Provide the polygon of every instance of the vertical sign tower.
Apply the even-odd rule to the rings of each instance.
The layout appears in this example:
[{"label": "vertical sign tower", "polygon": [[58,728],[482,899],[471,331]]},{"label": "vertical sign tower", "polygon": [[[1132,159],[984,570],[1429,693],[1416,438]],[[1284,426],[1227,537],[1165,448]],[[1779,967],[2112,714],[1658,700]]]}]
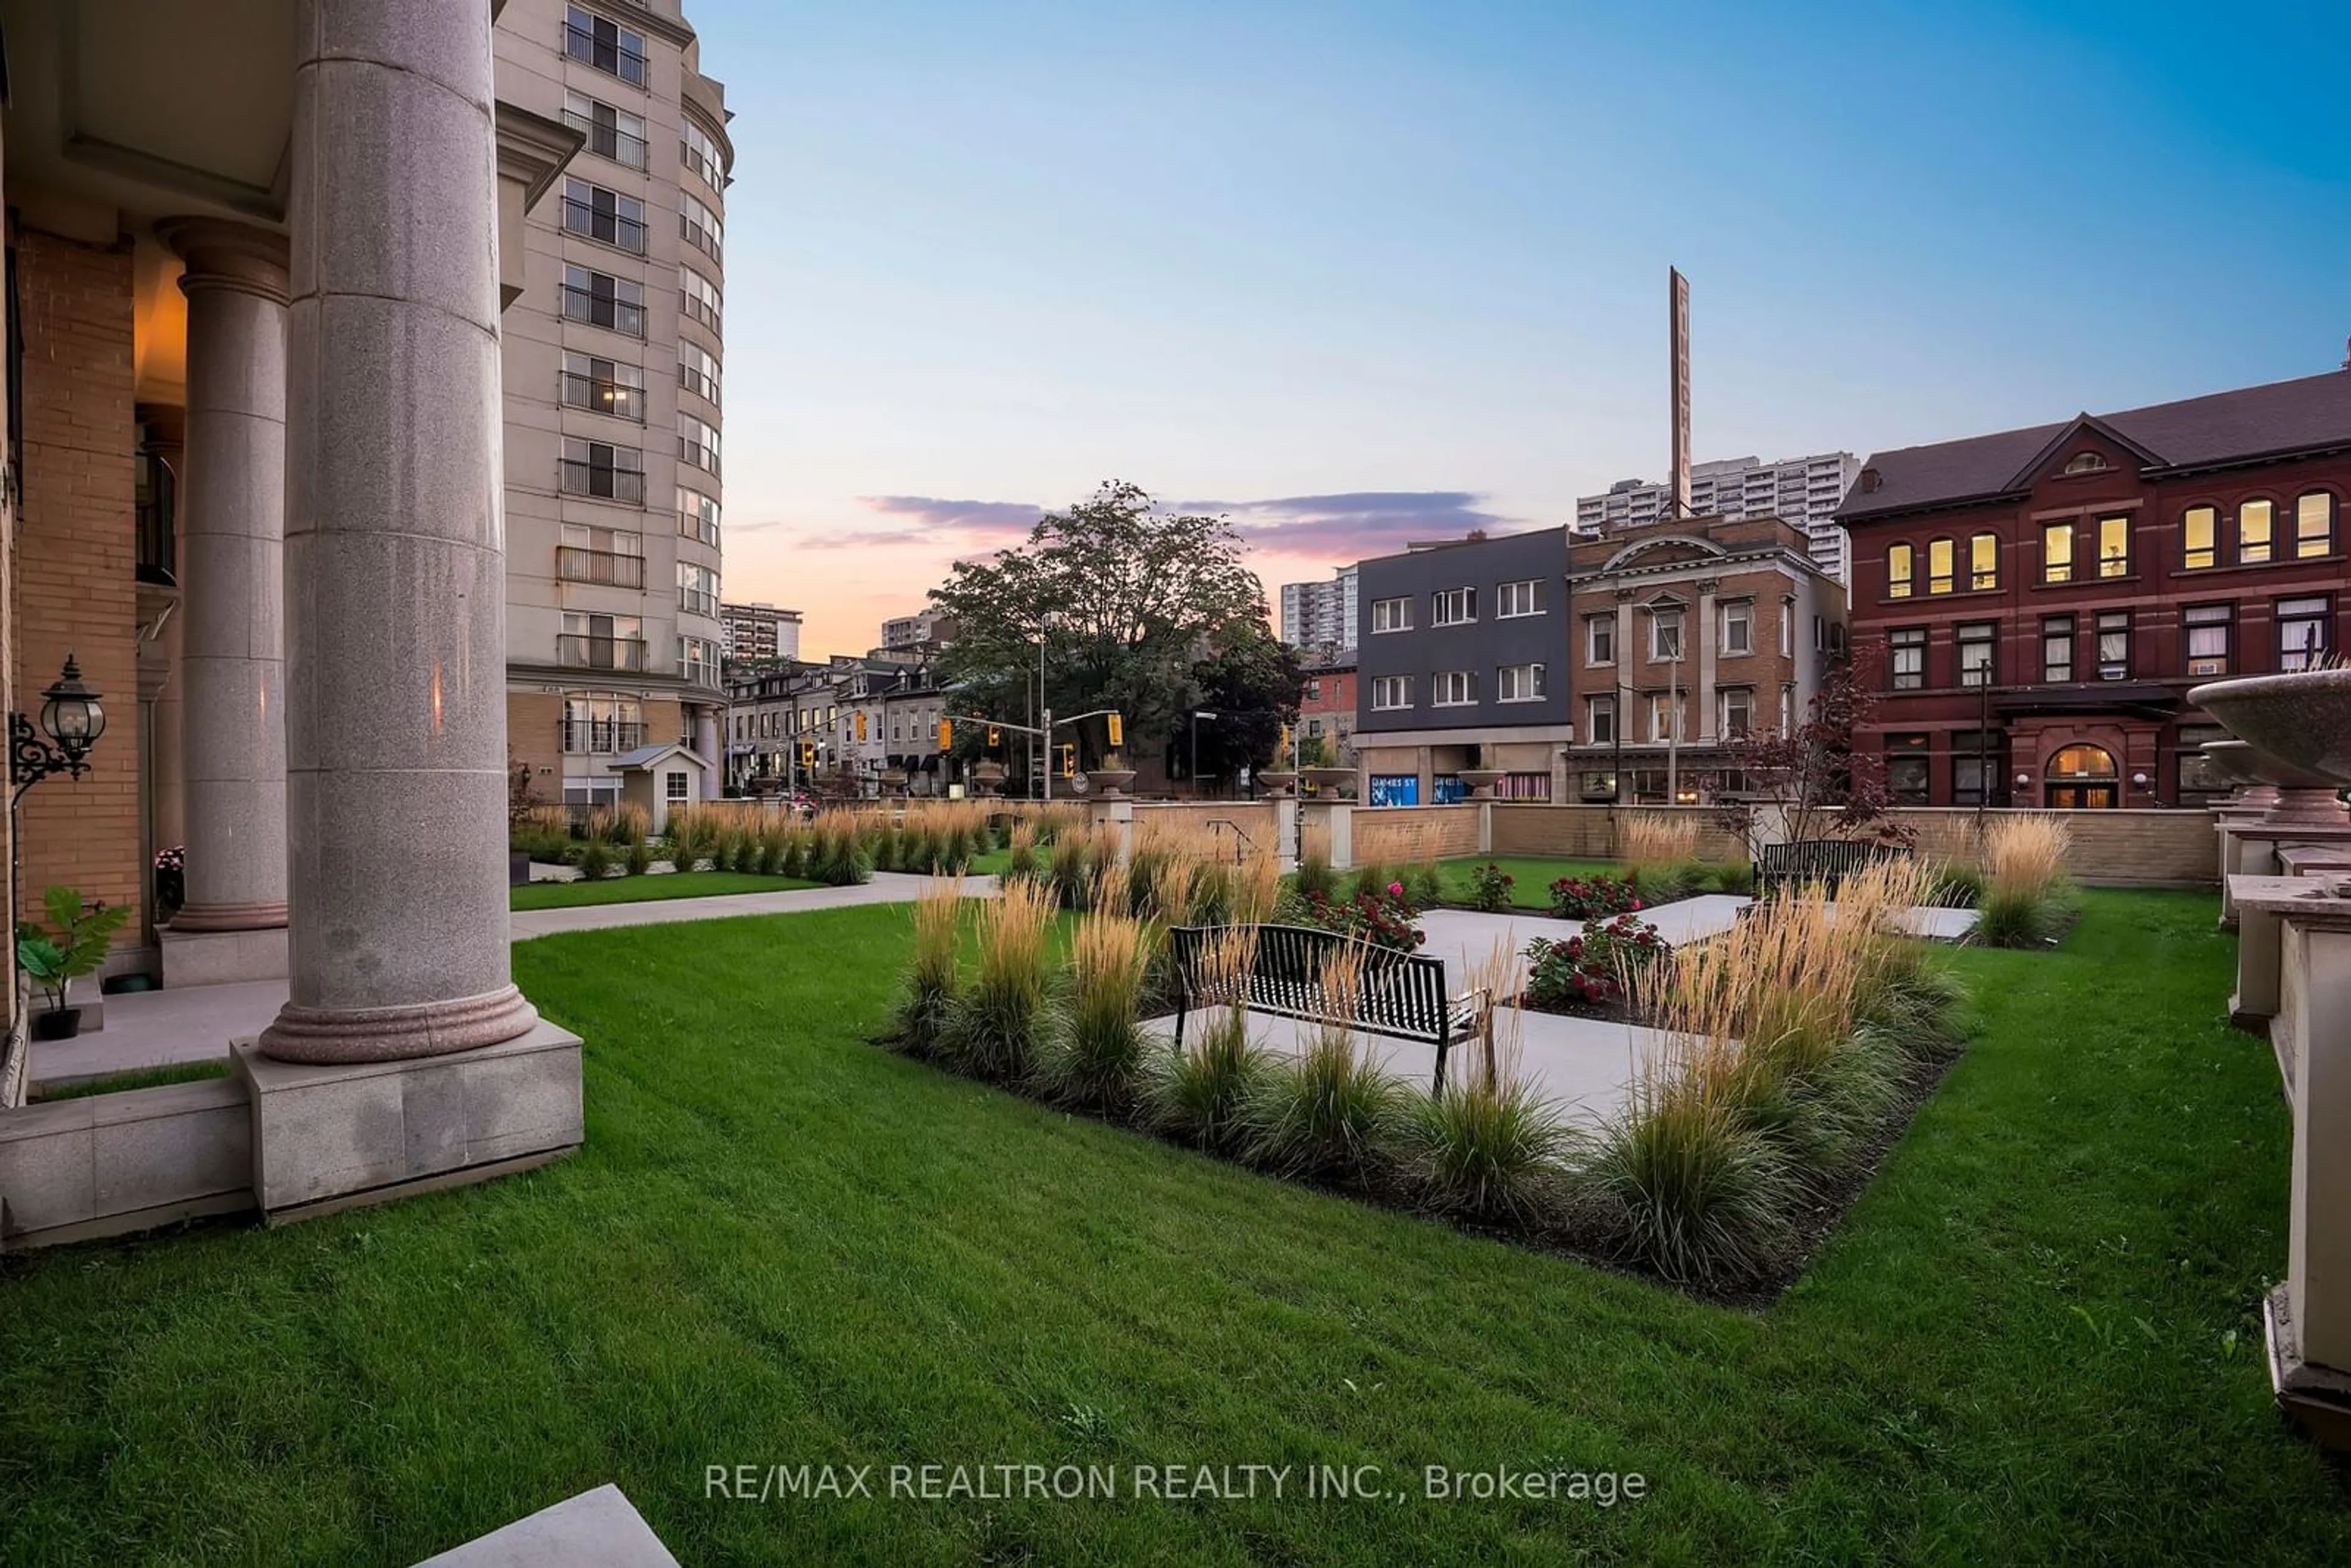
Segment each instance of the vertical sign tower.
[{"label": "vertical sign tower", "polygon": [[1672,516],[1687,517],[1691,510],[1691,486],[1688,282],[1677,268],[1669,268],[1672,443]]}]

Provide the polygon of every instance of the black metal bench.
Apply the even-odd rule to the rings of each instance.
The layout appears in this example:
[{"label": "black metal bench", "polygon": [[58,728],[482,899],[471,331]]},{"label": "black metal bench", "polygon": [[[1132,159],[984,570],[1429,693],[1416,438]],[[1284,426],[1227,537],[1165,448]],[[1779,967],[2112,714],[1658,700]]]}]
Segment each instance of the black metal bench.
[{"label": "black metal bench", "polygon": [[[1311,1021],[1344,1022],[1353,1030],[1431,1044],[1437,1058],[1432,1093],[1442,1095],[1448,1051],[1454,1043],[1479,1033],[1489,1002],[1482,988],[1447,998],[1442,960],[1433,956],[1405,953],[1356,937],[1311,927],[1265,924],[1251,926],[1253,959],[1242,980],[1249,1010]],[[1204,975],[1209,952],[1234,926],[1177,926],[1167,934],[1179,987],[1174,1045],[1180,1051],[1188,1012],[1235,999]],[[1341,1004],[1327,996],[1322,981],[1327,965],[1352,948],[1361,958],[1360,992],[1342,1017]]]},{"label": "black metal bench", "polygon": [[1810,840],[1762,845],[1755,862],[1755,890],[1759,897],[1814,883],[1823,884],[1833,895],[1842,879],[1862,873],[1875,864],[1890,860],[1908,859],[1910,852],[1905,847],[1838,840]]}]

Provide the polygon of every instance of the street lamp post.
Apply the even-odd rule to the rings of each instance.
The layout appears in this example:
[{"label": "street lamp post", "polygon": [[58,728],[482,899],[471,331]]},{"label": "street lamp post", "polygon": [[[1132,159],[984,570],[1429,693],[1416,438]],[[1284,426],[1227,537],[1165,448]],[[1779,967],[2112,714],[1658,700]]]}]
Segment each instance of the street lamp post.
[{"label": "street lamp post", "polygon": [[1216,720],[1219,716],[1216,710],[1194,710],[1191,716],[1191,773],[1196,797],[1201,795],[1199,759],[1199,736],[1198,726],[1201,719]]}]

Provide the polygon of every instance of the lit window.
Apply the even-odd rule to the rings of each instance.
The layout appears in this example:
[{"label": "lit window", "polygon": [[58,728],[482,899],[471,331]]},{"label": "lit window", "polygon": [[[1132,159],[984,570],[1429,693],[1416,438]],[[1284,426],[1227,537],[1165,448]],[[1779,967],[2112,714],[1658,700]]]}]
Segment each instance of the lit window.
[{"label": "lit window", "polygon": [[1437,591],[1432,595],[1432,625],[1439,627],[1470,622],[1476,619],[1476,591],[1472,588],[1459,588],[1453,590]]},{"label": "lit window", "polygon": [[1914,548],[1907,544],[1895,544],[1888,548],[1886,560],[1888,598],[1900,599],[1911,597],[1914,590],[1915,554]]},{"label": "lit window", "polygon": [[2070,615],[2045,617],[2043,622],[2042,635],[2044,682],[2050,684],[2067,684],[2074,680],[2074,622]]},{"label": "lit window", "polygon": [[2071,580],[2073,572],[2074,527],[2069,520],[2044,525],[2043,531],[2044,582],[2060,583]]},{"label": "lit window", "polygon": [[2210,506],[2189,507],[2182,515],[2183,567],[2187,570],[2200,570],[2211,568],[2217,563],[2218,520],[2216,508]]},{"label": "lit window", "polygon": [[2300,497],[2296,504],[2295,553],[2297,559],[2327,556],[2333,551],[2334,497],[2327,492],[2310,492]]},{"label": "lit window", "polygon": [[2265,498],[2245,501],[2239,510],[2237,559],[2240,564],[2257,564],[2269,562],[2273,558],[2274,518],[2274,503]]},{"label": "lit window", "polygon": [[2102,612],[2097,616],[2098,674],[2101,680],[2126,680],[2131,674],[2131,620],[2128,612]]},{"label": "lit window", "polygon": [[2126,515],[2103,517],[2097,520],[2098,554],[2098,574],[2102,579],[2126,576],[2130,570],[2129,550],[2130,518]]},{"label": "lit window", "polygon": [[1542,700],[1546,695],[1545,669],[1541,663],[1501,667],[1499,674],[1497,700],[1500,702],[1530,702]]},{"label": "lit window", "polygon": [[[1372,630],[1375,634],[1410,630],[1413,625],[1410,598],[1392,598],[1374,601],[1372,606]],[[1394,706],[1409,706],[1408,701]]]},{"label": "lit window", "polygon": [[1930,541],[1928,548],[1928,585],[1929,594],[1939,595],[1953,592],[1955,586],[1955,544],[1950,538],[1939,538]]},{"label": "lit window", "polygon": [[1915,690],[1924,687],[1928,633],[1925,628],[1902,628],[1891,632],[1889,641],[1891,686],[1896,690]]},{"label": "lit window", "polygon": [[1970,589],[1976,591],[1996,590],[1999,585],[1999,567],[2000,541],[1995,533],[1980,532],[1972,536],[1970,546]]},{"label": "lit window", "polygon": [[1743,655],[1751,653],[1753,608],[1750,602],[1741,601],[1721,605],[1719,636],[1722,653],[1726,655]]},{"label": "lit window", "polygon": [[1995,684],[1996,626],[1991,622],[1962,623],[1956,631],[1959,683],[1963,687],[1987,686]]},{"label": "lit window", "polygon": [[568,352],[563,355],[559,391],[563,405],[641,423],[644,420],[643,372],[639,367],[590,355]]},{"label": "lit window", "polygon": [[2233,613],[2231,605],[2189,606],[2183,611],[2189,675],[2196,679],[2226,675],[2230,671]]},{"label": "lit window", "polygon": [[2323,661],[2332,642],[2329,633],[2330,601],[2323,596],[2278,601],[2275,611],[2279,653],[2279,667],[2283,672],[2310,668]]},{"label": "lit window", "polygon": [[1474,672],[1465,671],[1437,672],[1433,678],[1433,705],[1441,706],[1474,705],[1477,701]]}]

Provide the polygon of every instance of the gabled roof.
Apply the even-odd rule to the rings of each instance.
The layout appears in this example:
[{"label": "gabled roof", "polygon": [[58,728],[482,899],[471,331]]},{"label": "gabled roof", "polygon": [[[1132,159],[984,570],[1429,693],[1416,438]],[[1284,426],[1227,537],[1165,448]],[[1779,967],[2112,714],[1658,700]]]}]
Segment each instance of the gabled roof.
[{"label": "gabled roof", "polygon": [[710,763],[684,746],[674,743],[647,745],[614,758],[609,765],[614,770],[646,770],[674,756],[682,758],[706,770]]},{"label": "gabled roof", "polygon": [[1843,521],[2001,497],[2022,490],[2070,443],[2092,433],[2105,436],[2141,457],[2145,469],[2168,470],[2273,459],[2351,447],[2351,368],[2322,374],[2103,415],[2079,414],[2073,420],[1872,455],[1836,516]]}]

